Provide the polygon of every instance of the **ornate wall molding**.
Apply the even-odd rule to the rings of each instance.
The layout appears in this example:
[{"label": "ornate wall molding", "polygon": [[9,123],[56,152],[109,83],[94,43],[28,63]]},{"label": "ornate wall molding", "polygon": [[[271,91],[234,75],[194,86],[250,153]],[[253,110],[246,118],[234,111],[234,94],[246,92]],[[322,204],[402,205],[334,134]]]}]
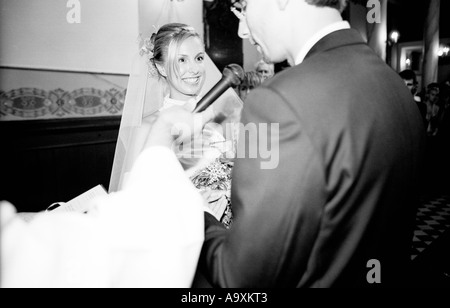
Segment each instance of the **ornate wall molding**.
[{"label": "ornate wall molding", "polygon": [[48,91],[35,88],[20,88],[5,92],[0,92],[0,121],[26,120],[45,119],[78,118],[83,117],[116,116],[121,114],[123,108],[126,90],[120,91],[113,88],[106,91],[93,88],[82,88],[69,92],[59,89]]}]

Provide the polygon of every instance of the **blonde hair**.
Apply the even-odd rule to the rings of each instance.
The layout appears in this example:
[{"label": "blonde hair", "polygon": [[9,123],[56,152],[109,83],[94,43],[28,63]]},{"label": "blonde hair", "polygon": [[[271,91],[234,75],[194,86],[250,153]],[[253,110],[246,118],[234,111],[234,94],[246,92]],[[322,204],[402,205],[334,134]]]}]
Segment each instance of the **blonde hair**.
[{"label": "blonde hair", "polygon": [[261,59],[257,62],[256,62],[255,66],[255,70],[258,71],[261,66],[265,66],[269,67],[271,75],[273,76],[275,71],[274,64],[265,62],[265,61]]},{"label": "blonde hair", "polygon": [[[201,39],[199,35],[194,28],[182,23],[170,23],[161,27],[156,34],[153,34],[151,38],[151,43],[153,46],[153,56],[151,59],[154,65],[157,64],[165,68],[168,78],[175,79],[172,77],[179,77],[179,68],[176,60],[176,56],[182,43],[188,38],[193,37]],[[157,70],[160,76],[162,74]]]},{"label": "blonde hair", "polygon": [[257,87],[262,84],[264,80],[262,75],[259,73],[255,71],[247,71],[244,76],[241,86],[248,86],[253,88]]}]

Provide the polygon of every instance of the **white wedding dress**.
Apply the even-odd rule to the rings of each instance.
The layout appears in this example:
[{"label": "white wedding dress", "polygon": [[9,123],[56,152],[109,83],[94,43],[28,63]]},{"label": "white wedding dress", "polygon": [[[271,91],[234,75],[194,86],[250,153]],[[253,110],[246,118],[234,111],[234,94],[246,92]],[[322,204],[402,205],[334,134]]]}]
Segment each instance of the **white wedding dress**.
[{"label": "white wedding dress", "polygon": [[[207,205],[206,209],[217,219],[223,223],[225,227],[230,228],[233,216],[231,206],[231,172],[233,165],[233,161],[236,154],[236,146],[238,131],[238,126],[234,123],[227,122],[223,127],[214,123],[209,123],[205,125],[200,142],[195,142],[186,145],[182,151],[175,152],[186,173],[197,189],[204,195]],[[182,101],[173,100],[167,96],[160,111],[176,106],[182,107],[189,111],[193,111],[198,100]]]}]

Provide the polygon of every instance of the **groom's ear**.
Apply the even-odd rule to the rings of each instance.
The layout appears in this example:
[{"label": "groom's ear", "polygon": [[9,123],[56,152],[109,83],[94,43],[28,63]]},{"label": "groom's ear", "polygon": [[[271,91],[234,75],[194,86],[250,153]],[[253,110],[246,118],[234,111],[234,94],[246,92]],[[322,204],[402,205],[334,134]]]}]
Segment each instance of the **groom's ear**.
[{"label": "groom's ear", "polygon": [[167,74],[165,69],[164,66],[161,65],[157,63],[155,63],[155,65],[158,71],[163,77],[167,77]]}]

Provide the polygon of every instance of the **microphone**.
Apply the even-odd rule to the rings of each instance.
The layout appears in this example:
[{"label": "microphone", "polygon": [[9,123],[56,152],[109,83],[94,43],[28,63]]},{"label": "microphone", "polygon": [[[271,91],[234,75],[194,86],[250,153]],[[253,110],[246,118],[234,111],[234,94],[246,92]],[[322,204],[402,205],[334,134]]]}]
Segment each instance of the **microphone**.
[{"label": "microphone", "polygon": [[244,77],[244,71],[242,67],[236,64],[229,64],[224,68],[222,77],[219,81],[197,104],[193,112],[198,113],[203,111],[208,108],[211,104],[231,86],[235,87],[240,85]]}]

